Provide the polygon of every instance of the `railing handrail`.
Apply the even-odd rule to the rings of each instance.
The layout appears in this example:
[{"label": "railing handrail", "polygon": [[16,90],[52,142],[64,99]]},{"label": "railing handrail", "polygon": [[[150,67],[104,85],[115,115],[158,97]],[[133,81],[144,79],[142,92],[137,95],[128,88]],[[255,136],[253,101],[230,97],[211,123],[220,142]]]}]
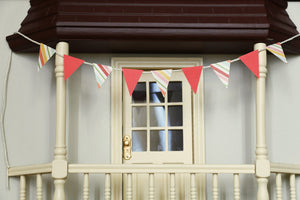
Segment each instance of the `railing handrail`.
[{"label": "railing handrail", "polygon": [[52,163],[46,163],[44,164],[39,164],[23,166],[14,167],[10,167],[8,170],[8,176],[12,177],[13,176],[29,175],[36,174],[42,174],[51,173],[52,171]]},{"label": "railing handrail", "polygon": [[271,166],[271,173],[278,173],[295,174],[300,174],[300,165],[298,164],[292,164],[276,163],[271,163],[270,168]]},{"label": "railing handrail", "polygon": [[188,164],[190,165],[184,164],[163,164],[159,165],[149,164],[70,164],[68,169],[69,173],[112,173],[110,174],[117,173],[132,173],[136,174],[159,173],[197,173],[210,174],[214,173],[227,174],[240,174],[244,173],[249,174],[255,174],[255,166],[247,164],[248,165],[208,165],[206,164],[202,165]]},{"label": "railing handrail", "polygon": [[[69,164],[68,169],[68,173],[112,173],[110,174],[119,173],[133,173],[137,174],[156,173],[196,173],[211,174],[215,173],[224,174],[255,174],[255,165],[251,164],[225,165],[221,164],[205,164],[201,165],[197,164],[163,164],[159,165],[147,164]],[[38,174],[44,174],[52,172],[52,163],[46,163],[44,164],[28,165],[26,166],[10,167],[8,171],[8,176],[16,176]],[[295,164],[271,163],[271,173],[279,173],[296,174],[300,174],[300,165]]]}]

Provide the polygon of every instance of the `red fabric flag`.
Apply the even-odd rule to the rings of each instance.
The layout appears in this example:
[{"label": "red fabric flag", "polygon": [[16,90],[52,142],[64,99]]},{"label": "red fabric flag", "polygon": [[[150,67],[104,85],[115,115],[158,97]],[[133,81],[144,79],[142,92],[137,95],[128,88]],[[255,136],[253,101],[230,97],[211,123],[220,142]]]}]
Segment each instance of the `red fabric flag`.
[{"label": "red fabric flag", "polygon": [[64,76],[66,81],[69,77],[70,76],[75,72],[84,61],[85,60],[83,60],[73,57],[66,55],[64,55]]},{"label": "red fabric flag", "polygon": [[131,96],[143,72],[143,70],[127,69],[124,68],[122,69],[123,73],[130,95]]},{"label": "red fabric flag", "polygon": [[259,75],[259,57],[258,59],[259,52],[260,51],[257,50],[253,51],[249,53],[239,57],[240,60],[255,74],[258,79]]},{"label": "red fabric flag", "polygon": [[200,78],[203,67],[204,66],[194,66],[196,67],[192,67],[182,68],[182,70],[184,73],[187,79],[190,84],[190,85],[194,92],[196,94]]}]

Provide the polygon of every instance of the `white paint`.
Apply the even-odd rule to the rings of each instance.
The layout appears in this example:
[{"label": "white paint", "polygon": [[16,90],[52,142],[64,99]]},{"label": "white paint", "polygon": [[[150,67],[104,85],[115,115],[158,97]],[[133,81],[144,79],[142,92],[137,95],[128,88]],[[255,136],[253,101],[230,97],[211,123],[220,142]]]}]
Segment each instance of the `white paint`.
[{"label": "white paint", "polygon": [[[36,65],[38,59],[37,54],[14,54],[13,58],[11,75],[9,81],[7,111],[5,121],[11,166],[45,163],[52,161],[53,157],[55,128],[55,89],[54,64],[53,59],[38,73]],[[232,64],[231,78],[228,89],[225,89],[212,70],[208,69],[204,71],[205,97],[206,164],[229,164],[254,163],[255,155],[255,79],[251,72],[239,62]],[[110,153],[110,84],[108,80],[98,91],[92,70],[89,66],[83,66],[73,74],[68,82],[68,120],[69,128],[67,128],[68,158],[70,163],[78,162],[85,163],[109,163]],[[300,130],[299,116],[300,110],[300,94],[299,90],[300,56],[287,55],[288,64],[284,64],[274,56],[268,54],[268,69],[266,103],[267,110],[266,115],[266,139],[270,160],[276,162],[284,162],[300,164],[299,152]],[[2,95],[3,82],[9,56],[9,49],[4,37],[18,30],[20,24],[25,17],[29,6],[29,1],[0,1],[0,94]],[[6,173],[2,145],[0,151],[0,199],[19,199],[19,179],[11,179],[11,190],[6,190]],[[256,185],[254,176],[240,175],[240,183],[241,199],[253,199],[256,195]],[[90,175],[90,199],[98,199],[104,194],[104,175]],[[233,199],[233,186],[232,175],[219,175],[219,195],[224,199]],[[73,192],[67,192],[67,199],[80,199],[82,176],[70,175],[66,184],[66,189]],[[70,53],[74,56],[85,59],[90,62],[105,64],[110,64],[111,57],[121,55],[97,54],[74,54]],[[240,55],[188,55],[203,57],[205,65],[237,57]],[[300,28],[300,2],[289,3],[288,11],[295,24]],[[44,199],[51,199],[52,185],[51,177],[43,176],[43,191]],[[29,199],[35,199],[35,177],[26,179]],[[211,179],[208,179],[208,193],[207,199],[211,199]],[[290,183],[283,178],[283,194],[289,191],[284,186]],[[296,177],[296,189],[298,194],[300,190],[300,179]],[[270,194],[270,199],[275,199],[276,194],[275,189]],[[85,156],[92,152],[95,156]]]}]

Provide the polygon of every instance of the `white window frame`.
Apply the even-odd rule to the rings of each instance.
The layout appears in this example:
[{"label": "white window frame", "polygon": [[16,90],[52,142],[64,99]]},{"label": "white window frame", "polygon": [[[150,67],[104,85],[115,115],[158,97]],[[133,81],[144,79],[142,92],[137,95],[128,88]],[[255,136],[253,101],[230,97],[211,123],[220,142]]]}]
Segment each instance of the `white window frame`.
[{"label": "white window frame", "polygon": [[[111,76],[111,164],[122,164],[122,129],[123,117],[122,100],[123,84],[122,77],[123,79],[122,67],[148,70],[157,69],[164,69],[169,68],[176,69],[180,69],[185,67],[200,66],[203,62],[202,58],[192,57],[180,57],[182,58],[174,57],[112,57],[111,64],[117,70],[114,70]],[[203,74],[202,72],[197,93],[192,95],[193,139],[193,164],[205,164],[205,145],[204,122],[204,93]],[[122,199],[122,176],[116,175],[112,177],[112,199]],[[198,183],[200,191],[198,192],[199,198],[204,200],[206,191],[205,184],[205,176],[202,177]]]}]

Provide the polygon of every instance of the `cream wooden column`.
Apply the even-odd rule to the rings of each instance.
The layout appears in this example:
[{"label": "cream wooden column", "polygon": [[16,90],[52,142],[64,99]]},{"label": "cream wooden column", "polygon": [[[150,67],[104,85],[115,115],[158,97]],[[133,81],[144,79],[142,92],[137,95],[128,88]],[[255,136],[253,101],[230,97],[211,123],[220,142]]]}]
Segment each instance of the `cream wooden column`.
[{"label": "cream wooden column", "polygon": [[55,70],[56,76],[56,137],[54,155],[54,159],[52,163],[52,176],[54,180],[55,189],[54,196],[53,200],[65,200],[65,194],[64,187],[68,172],[67,171],[68,166],[66,156],[67,152],[66,147],[66,83],[64,79],[64,60],[62,56],[64,54],[68,55],[69,51],[69,47],[68,43],[63,42],[59,42],[56,47],[56,60],[55,62],[56,66]]},{"label": "cream wooden column", "polygon": [[268,180],[270,173],[270,163],[268,159],[268,154],[266,145],[265,134],[265,85],[267,72],[267,68],[266,49],[265,51],[266,45],[262,43],[257,43],[254,47],[255,50],[260,50],[259,55],[259,77],[256,81],[256,164],[255,162],[256,168],[256,174],[258,186],[257,199],[260,200],[269,200],[269,196],[267,188]]}]

